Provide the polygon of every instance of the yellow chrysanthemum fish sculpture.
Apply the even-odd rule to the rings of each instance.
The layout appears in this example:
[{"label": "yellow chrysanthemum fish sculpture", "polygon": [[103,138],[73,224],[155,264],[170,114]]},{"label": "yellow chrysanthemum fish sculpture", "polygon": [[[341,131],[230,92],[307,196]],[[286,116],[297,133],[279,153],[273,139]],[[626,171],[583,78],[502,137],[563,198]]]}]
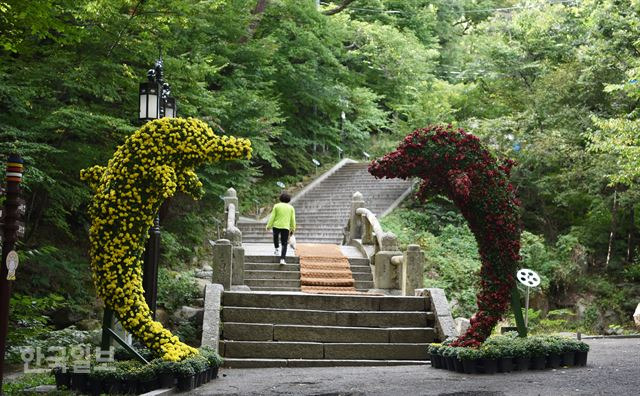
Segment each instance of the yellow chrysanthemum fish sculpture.
[{"label": "yellow chrysanthemum fish sculpture", "polygon": [[150,309],[145,302],[142,284],[142,255],[149,228],[162,202],[178,190],[187,193],[196,199],[202,196],[202,185],[194,171],[195,166],[224,160],[249,159],[251,155],[251,145],[248,139],[215,135],[208,125],[198,119],[164,118],[147,123],[132,135],[119,147],[106,167],[96,166],[81,171],[81,177],[95,191],[89,213],[91,218],[90,237],[90,253],[93,278],[98,294],[115,313],[124,327],[145,345],[159,354],[164,360],[177,361],[198,353],[196,349],[183,343],[160,323],[152,320]]}]

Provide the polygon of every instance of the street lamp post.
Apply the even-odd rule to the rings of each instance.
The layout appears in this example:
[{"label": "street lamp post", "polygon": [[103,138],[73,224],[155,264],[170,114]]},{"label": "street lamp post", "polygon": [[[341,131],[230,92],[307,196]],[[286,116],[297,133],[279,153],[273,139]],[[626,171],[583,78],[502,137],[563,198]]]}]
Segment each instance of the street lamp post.
[{"label": "street lamp post", "polygon": [[[159,58],[152,69],[147,72],[148,81],[140,84],[139,119],[143,122],[165,117],[171,118],[176,117],[177,111],[177,102],[171,95],[170,85],[164,81],[163,59]],[[156,304],[157,298],[157,281],[160,243],[160,219],[158,214],[154,220],[154,224],[149,231],[149,238],[146,245],[144,256],[143,281],[143,287],[145,291],[145,299],[152,313],[153,318],[155,319]]]}]

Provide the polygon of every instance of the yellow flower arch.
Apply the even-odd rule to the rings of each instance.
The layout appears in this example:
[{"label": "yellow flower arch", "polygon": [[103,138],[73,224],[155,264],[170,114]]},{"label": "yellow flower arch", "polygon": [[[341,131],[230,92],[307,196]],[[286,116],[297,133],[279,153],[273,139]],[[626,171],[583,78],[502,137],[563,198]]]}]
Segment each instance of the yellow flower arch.
[{"label": "yellow flower arch", "polygon": [[145,302],[142,284],[142,256],[149,229],[162,202],[178,190],[186,193],[197,199],[202,196],[202,185],[194,171],[194,167],[207,163],[251,157],[251,142],[247,139],[215,135],[208,125],[198,119],[162,118],[148,123],[134,133],[118,148],[106,167],[95,166],[81,171],[81,179],[86,181],[95,193],[89,211],[91,226],[89,232],[91,265],[97,293],[115,313],[124,327],[146,346],[161,355],[164,360],[177,361],[198,353],[196,349],[183,343],[160,323],[152,320],[150,309]]}]

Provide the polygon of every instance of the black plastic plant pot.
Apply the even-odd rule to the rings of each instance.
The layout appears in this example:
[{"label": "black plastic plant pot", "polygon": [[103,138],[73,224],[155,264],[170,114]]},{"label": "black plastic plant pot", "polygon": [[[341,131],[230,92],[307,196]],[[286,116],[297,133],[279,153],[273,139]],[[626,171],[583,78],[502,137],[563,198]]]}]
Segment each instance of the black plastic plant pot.
[{"label": "black plastic plant pot", "polygon": [[542,370],[546,368],[546,357],[533,357],[531,360],[531,368],[535,370]]},{"label": "black plastic plant pot", "polygon": [[87,393],[88,389],[88,374],[84,373],[73,373],[72,376],[71,382],[71,386],[73,390],[76,390],[82,393]]},{"label": "black plastic plant pot", "polygon": [[177,380],[177,386],[178,390],[182,391],[186,391],[193,390],[195,387],[195,376],[190,376],[186,377],[179,377]]},{"label": "black plastic plant pot", "polygon": [[158,383],[157,379],[153,378],[148,380],[139,381],[138,386],[138,392],[141,393],[145,393],[150,392],[158,388]]},{"label": "black plastic plant pot", "polygon": [[54,374],[56,382],[56,387],[59,391],[60,390],[64,389],[69,390],[71,389],[71,373],[67,372],[57,371]]},{"label": "black plastic plant pot", "polygon": [[531,359],[528,357],[518,357],[514,359],[515,367],[516,369],[520,371],[524,371],[528,370],[531,364]]},{"label": "black plastic plant pot", "polygon": [[587,358],[588,352],[584,352],[578,351],[576,352],[575,353],[575,365],[578,366],[586,366],[587,362]]},{"label": "black plastic plant pot", "polygon": [[211,379],[216,379],[218,377],[219,367],[217,366],[210,368],[211,375]]},{"label": "black plastic plant pot", "polygon": [[469,374],[476,374],[477,372],[477,360],[462,360],[462,362],[464,373]]},{"label": "black plastic plant pot", "polygon": [[431,366],[437,369],[443,368],[442,367],[442,357],[438,355],[434,354],[430,354],[430,356]]},{"label": "black plastic plant pot", "polygon": [[124,384],[122,384],[117,380],[112,379],[110,380],[105,381],[103,385],[106,392],[106,393],[111,394],[118,394],[125,393],[126,391]]},{"label": "black plastic plant pot", "polygon": [[175,383],[175,379],[174,375],[170,374],[165,374],[159,377],[160,383],[160,388],[171,388],[173,387]]},{"label": "black plastic plant pot", "polygon": [[558,354],[551,354],[553,355],[549,355],[547,360],[547,364],[549,368],[556,369],[560,367],[561,363],[562,360],[560,355]]},{"label": "black plastic plant pot", "polygon": [[455,357],[453,358],[454,362],[454,367],[455,371],[460,373],[464,373],[464,370],[463,365],[461,360]]},{"label": "black plastic plant pot", "polygon": [[98,396],[103,393],[103,389],[102,382],[100,379],[94,378],[90,378],[88,381],[89,394],[94,396]]},{"label": "black plastic plant pot", "polygon": [[445,359],[446,369],[451,371],[455,371],[454,357],[446,356],[443,358]]},{"label": "black plastic plant pot", "polygon": [[513,361],[515,360],[511,357],[503,357],[498,360],[498,371],[503,373],[508,372],[510,372],[514,370],[514,366]]},{"label": "black plastic plant pot", "polygon": [[124,392],[127,394],[137,394],[138,382],[136,379],[127,379],[125,382],[125,388]]},{"label": "black plastic plant pot", "polygon": [[498,360],[496,359],[490,359],[484,358],[486,359],[482,359],[483,370],[485,374],[495,374],[497,371],[498,364]]},{"label": "black plastic plant pot", "polygon": [[575,352],[571,351],[572,352],[565,352],[561,355],[562,359],[562,366],[574,366],[575,364]]}]

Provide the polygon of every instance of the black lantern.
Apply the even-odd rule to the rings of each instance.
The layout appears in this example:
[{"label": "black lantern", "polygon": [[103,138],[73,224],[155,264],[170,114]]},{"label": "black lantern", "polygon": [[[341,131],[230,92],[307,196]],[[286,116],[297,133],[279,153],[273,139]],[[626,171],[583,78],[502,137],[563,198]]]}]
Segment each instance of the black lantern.
[{"label": "black lantern", "polygon": [[140,84],[139,97],[139,119],[144,122],[165,117],[175,118],[177,114],[177,102],[175,98],[168,96],[171,94],[170,85],[163,80],[163,61],[161,57],[156,62],[153,69],[150,69],[147,73],[148,81]]},{"label": "black lantern", "polygon": [[176,99],[172,97],[167,97],[164,102],[164,116],[170,118],[175,118],[177,113],[177,106]]},{"label": "black lantern", "polygon": [[161,92],[159,84],[154,81],[140,83],[139,94],[139,119],[141,120],[148,121],[154,119],[160,118],[162,102],[161,101]]}]

